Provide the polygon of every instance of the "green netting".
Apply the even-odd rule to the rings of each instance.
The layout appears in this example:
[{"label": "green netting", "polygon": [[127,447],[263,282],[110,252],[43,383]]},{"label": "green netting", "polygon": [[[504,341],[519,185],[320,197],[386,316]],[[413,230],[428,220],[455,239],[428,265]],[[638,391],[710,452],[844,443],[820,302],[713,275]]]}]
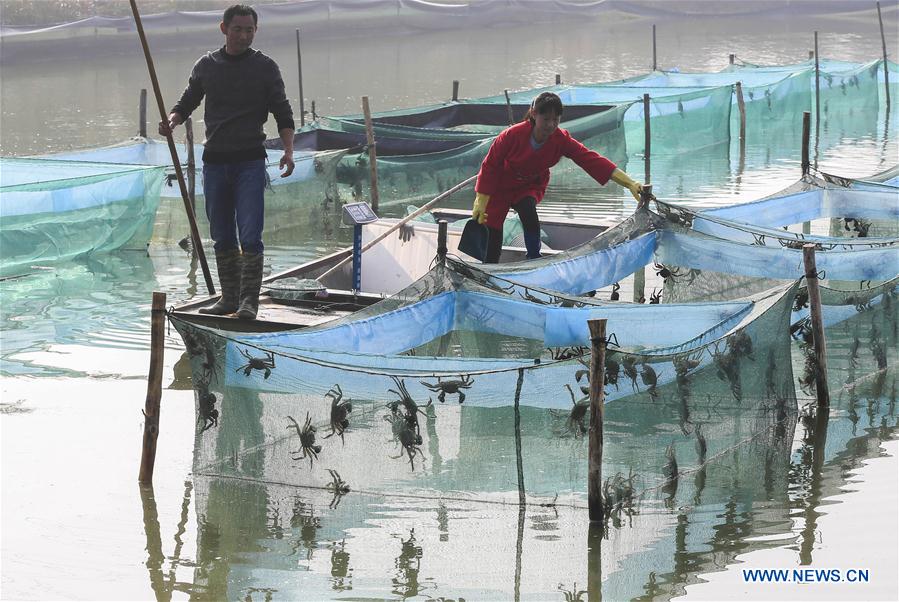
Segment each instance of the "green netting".
[{"label": "green netting", "polygon": [[162,168],[138,167],[130,165],[24,159],[1,158],[0,164],[0,271],[17,270],[34,263],[50,262],[95,252],[103,252],[125,247],[141,249],[149,240],[162,182]]}]

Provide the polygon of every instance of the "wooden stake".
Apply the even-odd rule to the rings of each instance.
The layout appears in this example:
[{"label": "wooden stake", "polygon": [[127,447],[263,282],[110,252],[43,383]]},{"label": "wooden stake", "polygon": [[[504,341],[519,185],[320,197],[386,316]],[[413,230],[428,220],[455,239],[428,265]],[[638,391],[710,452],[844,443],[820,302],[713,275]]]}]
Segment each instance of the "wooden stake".
[{"label": "wooden stake", "polygon": [[804,176],[808,175],[810,168],[809,151],[810,129],[810,112],[806,111],[803,114],[803,118],[801,150],[801,165],[802,175]]},{"label": "wooden stake", "polygon": [[656,26],[657,25],[653,24],[652,29],[652,51],[653,55],[652,70],[655,71],[657,70],[657,56],[656,33]]},{"label": "wooden stake", "polygon": [[504,95],[505,95],[508,117],[510,125],[514,125],[515,122],[509,94],[508,90],[504,90]]},{"label": "wooden stake", "polygon": [[147,138],[147,90],[143,87],[140,91],[139,108],[139,136],[143,138]]},{"label": "wooden stake", "polygon": [[299,94],[299,106],[300,122],[301,128],[305,123],[304,96],[302,69],[301,51],[300,36],[300,30],[296,29],[297,62],[298,72]]},{"label": "wooden stake", "polygon": [[739,134],[741,155],[745,153],[746,123],[746,114],[745,105],[742,87],[742,84],[739,80],[735,85],[738,108],[740,116],[740,130]]},{"label": "wooden stake", "polygon": [[311,116],[313,121],[317,120],[316,109],[316,101],[312,99],[311,104]]},{"label": "wooden stake", "polygon": [[368,96],[363,96],[362,102],[367,139],[370,167],[371,206],[372,210],[378,212],[379,198],[378,188],[377,161],[374,134]]},{"label": "wooden stake", "polygon": [[448,251],[447,244],[448,221],[444,219],[438,221],[437,255],[438,261],[441,265],[445,265],[446,257]]},{"label": "wooden stake", "polygon": [[815,62],[815,95],[816,117],[816,130],[817,132],[820,125],[820,68],[819,63],[818,40],[818,32],[814,31],[814,40],[815,48],[814,46]]},{"label": "wooden stake", "polygon": [[[178,182],[184,206],[189,222],[192,242],[200,263],[209,294],[214,296],[215,290],[197,226],[195,216],[190,204],[185,181],[172,133],[167,134],[167,141]],[[130,0],[133,15],[143,50],[156,99],[161,121],[168,123],[168,119],[151,55],[135,0]]]},{"label": "wooden stake", "polygon": [[453,80],[452,85],[452,101],[456,102],[458,99],[459,88],[460,82],[457,80]]},{"label": "wooden stake", "polygon": [[601,522],[603,518],[602,495],[602,476],[604,397],[604,368],[606,349],[606,319],[592,319],[587,321],[591,339],[590,388],[590,417],[589,440],[588,483],[588,506],[589,518],[591,522]]},{"label": "wooden stake", "polygon": [[647,184],[650,180],[650,168],[651,146],[650,104],[650,98],[649,94],[643,94],[644,123],[644,160],[645,182]]},{"label": "wooden stake", "polygon": [[159,428],[162,373],[164,354],[164,329],[166,294],[161,292],[154,292],[152,298],[151,321],[151,344],[147,391],[144,412],[144,425],[142,455],[139,476],[139,483],[151,483],[154,469]]},{"label": "wooden stake", "polygon": [[555,84],[557,85],[561,85],[561,75],[559,74],[555,74]]},{"label": "wooden stake", "polygon": [[814,349],[817,367],[816,376],[816,396],[818,404],[818,415],[829,412],[830,399],[827,379],[826,346],[822,316],[821,302],[815,256],[815,244],[804,244],[803,249],[803,261],[805,269],[805,277],[810,308],[811,324],[814,340]]},{"label": "wooden stake", "polygon": [[884,71],[885,83],[886,105],[888,110],[890,106],[889,72],[887,52],[884,32],[881,11],[880,2],[876,2],[883,52]]}]

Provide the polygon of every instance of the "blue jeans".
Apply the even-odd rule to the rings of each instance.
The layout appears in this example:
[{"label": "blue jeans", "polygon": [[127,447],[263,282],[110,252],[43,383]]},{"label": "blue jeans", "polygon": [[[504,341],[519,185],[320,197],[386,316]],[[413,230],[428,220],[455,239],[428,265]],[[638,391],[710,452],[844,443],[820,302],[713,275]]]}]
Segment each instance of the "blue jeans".
[{"label": "blue jeans", "polygon": [[264,249],[262,238],[264,219],[264,191],[266,183],[266,175],[265,158],[243,162],[223,164],[213,164],[205,163],[203,169],[205,204],[215,251],[225,251],[240,248],[246,253],[262,253]]}]

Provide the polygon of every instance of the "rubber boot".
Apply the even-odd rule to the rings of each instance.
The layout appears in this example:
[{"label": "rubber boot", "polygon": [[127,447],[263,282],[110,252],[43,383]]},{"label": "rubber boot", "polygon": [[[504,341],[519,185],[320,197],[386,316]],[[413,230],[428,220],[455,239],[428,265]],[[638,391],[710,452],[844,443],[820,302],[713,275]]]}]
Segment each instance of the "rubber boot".
[{"label": "rubber boot", "polygon": [[535,233],[526,233],[524,235],[524,240],[527,253],[526,255],[527,259],[534,259],[539,258],[542,256],[540,252],[542,246],[539,232]]},{"label": "rubber boot", "polygon": [[257,254],[245,253],[243,256],[243,266],[240,291],[240,305],[237,312],[238,318],[246,320],[255,320],[258,311],[259,295],[261,286],[264,257],[262,253]]},{"label": "rubber boot", "polygon": [[238,310],[239,296],[241,285],[241,252],[237,249],[223,251],[216,251],[215,255],[218,271],[221,294],[220,300],[211,307],[198,309],[200,314],[221,315],[232,314]]}]

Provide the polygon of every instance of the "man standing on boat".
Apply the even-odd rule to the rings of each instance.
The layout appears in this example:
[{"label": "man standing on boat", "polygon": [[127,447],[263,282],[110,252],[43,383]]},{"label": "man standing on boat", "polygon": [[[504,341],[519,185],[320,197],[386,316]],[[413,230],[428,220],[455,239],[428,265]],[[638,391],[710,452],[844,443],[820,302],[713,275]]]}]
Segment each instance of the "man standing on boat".
[{"label": "man standing on boat", "polygon": [[278,66],[273,59],[250,47],[257,29],[258,15],[254,9],[246,5],[233,5],[225,10],[219,27],[225,38],[225,46],[201,57],[194,65],[186,88],[168,116],[168,122],[159,122],[159,133],[166,135],[189,116],[205,97],[205,137],[203,159],[203,183],[207,215],[214,247],[221,289],[221,299],[212,307],[200,309],[201,313],[224,315],[236,312],[240,319],[256,319],[263,268],[264,191],[267,181],[264,125],[270,112],[275,118],[284,151],[280,161],[281,177],[288,177],[294,170],[293,151],[294,126],[293,115]]},{"label": "man standing on boat", "polygon": [[539,258],[541,254],[540,223],[536,208],[545,194],[550,178],[550,168],[557,164],[563,156],[569,158],[603,186],[610,180],[628,189],[640,204],[643,185],[632,179],[611,161],[586,147],[558,126],[564,109],[560,97],[553,92],[542,92],[534,99],[524,120],[506,129],[497,136],[481,166],[475,188],[476,195],[472,213],[472,218],[487,226],[487,251],[483,263],[497,263],[502,255],[503,224],[510,209],[516,210],[522,225],[528,259]]}]

